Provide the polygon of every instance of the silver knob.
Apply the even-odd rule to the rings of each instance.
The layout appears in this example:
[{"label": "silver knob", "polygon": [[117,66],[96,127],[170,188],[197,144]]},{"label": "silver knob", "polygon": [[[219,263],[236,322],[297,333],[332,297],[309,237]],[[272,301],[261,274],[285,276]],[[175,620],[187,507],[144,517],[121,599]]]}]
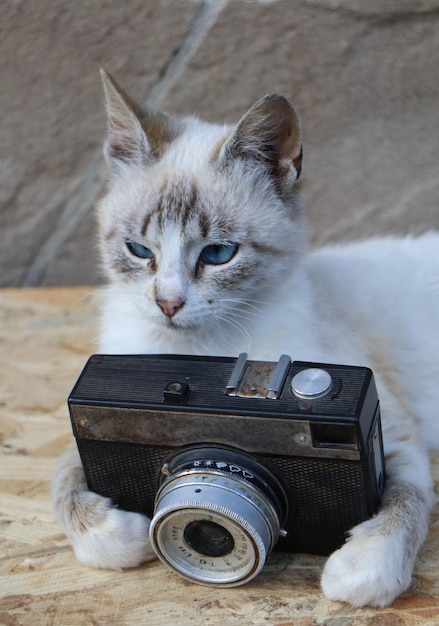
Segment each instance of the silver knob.
[{"label": "silver knob", "polygon": [[328,372],[319,368],[308,368],[299,372],[293,377],[291,385],[294,395],[302,399],[308,399],[308,400],[320,398],[328,394],[332,387],[332,378]]}]

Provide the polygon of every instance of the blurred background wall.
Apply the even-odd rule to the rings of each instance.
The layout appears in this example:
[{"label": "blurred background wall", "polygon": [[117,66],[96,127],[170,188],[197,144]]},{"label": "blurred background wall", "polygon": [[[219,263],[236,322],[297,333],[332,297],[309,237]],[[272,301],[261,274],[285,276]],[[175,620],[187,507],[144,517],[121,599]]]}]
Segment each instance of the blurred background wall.
[{"label": "blurred background wall", "polygon": [[93,205],[104,187],[105,175],[100,152],[105,133],[105,115],[98,69],[104,65],[135,98],[176,114],[196,114],[209,120],[223,122],[236,121],[254,101],[269,91],[279,91],[294,101],[303,121],[305,198],[310,216],[312,245],[387,233],[419,232],[439,226],[439,0],[170,0],[5,0],[0,7],[0,286],[99,284],[101,279],[95,242]]}]

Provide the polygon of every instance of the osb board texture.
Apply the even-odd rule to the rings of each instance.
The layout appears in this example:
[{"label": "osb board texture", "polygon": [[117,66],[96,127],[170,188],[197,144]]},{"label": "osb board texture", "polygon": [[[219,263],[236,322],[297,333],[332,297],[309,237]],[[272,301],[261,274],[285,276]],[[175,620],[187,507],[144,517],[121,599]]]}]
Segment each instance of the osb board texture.
[{"label": "osb board texture", "polygon": [[[58,289],[0,291],[0,624],[5,626],[106,625],[235,625],[359,626],[431,626],[439,624],[439,506],[435,508],[429,537],[419,556],[411,589],[387,609],[356,609],[326,600],[319,590],[319,579],[324,560],[321,556],[274,554],[258,578],[245,586],[229,590],[212,589],[188,583],[156,562],[125,572],[95,571],[79,564],[52,514],[50,496],[50,483],[58,457],[71,438],[66,398],[87,357],[94,349],[99,294],[90,289]],[[439,455],[431,459],[435,478],[439,482]]]}]

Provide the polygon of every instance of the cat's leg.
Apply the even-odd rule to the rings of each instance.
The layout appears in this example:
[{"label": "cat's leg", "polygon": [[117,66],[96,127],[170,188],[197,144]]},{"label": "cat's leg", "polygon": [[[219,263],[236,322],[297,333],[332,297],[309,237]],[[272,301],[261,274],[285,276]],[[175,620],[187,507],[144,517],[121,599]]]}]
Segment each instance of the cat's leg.
[{"label": "cat's leg", "polygon": [[110,500],[88,490],[77,447],[74,443],[62,456],[52,484],[52,492],[55,515],[71,543],[78,560],[89,566],[99,568],[120,569],[134,567],[155,557],[149,542],[149,519],[137,513],[123,511],[115,507]]},{"label": "cat's leg", "polygon": [[391,604],[394,599],[409,587],[417,554],[428,532],[429,515],[433,497],[433,487],[430,472],[428,454],[418,442],[400,440],[387,451],[386,460],[388,478],[380,510],[373,518],[359,525],[352,530],[346,544],[329,557],[322,575],[322,589],[326,596],[332,600],[343,601],[359,607],[367,605],[381,607]]}]

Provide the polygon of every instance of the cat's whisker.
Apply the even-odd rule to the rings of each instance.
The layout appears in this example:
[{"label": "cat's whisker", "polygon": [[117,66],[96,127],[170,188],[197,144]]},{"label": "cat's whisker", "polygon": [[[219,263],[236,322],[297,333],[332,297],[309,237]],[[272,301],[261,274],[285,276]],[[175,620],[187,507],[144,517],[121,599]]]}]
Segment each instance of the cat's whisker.
[{"label": "cat's whisker", "polygon": [[249,312],[244,312],[239,310],[235,311],[236,310],[232,310],[228,313],[235,318],[238,318],[244,320],[244,321],[253,322],[259,319],[259,315],[257,313]]},{"label": "cat's whisker", "polygon": [[[235,322],[241,324],[245,329],[245,325],[238,321],[239,320],[253,324],[260,318],[260,314],[250,311],[244,311],[238,308],[237,308],[219,312],[218,310],[216,313],[217,318],[226,319],[232,318]],[[248,333],[247,329],[244,330]]]},{"label": "cat's whisker", "polygon": [[229,324],[243,335],[248,346],[250,347],[252,344],[252,342],[250,334],[243,324],[234,318],[230,317],[221,314],[215,319],[219,326],[219,322],[224,322]]},{"label": "cat's whisker", "polygon": [[263,310],[258,307],[254,306],[249,310],[246,305],[242,306],[238,300],[226,299],[221,299],[220,303],[231,303],[235,305],[227,310],[227,314],[233,315],[249,321],[253,321],[258,320]]},{"label": "cat's whisker", "polygon": [[[268,303],[267,301],[255,300],[248,299],[230,298],[221,298],[221,302],[230,302],[238,304],[241,304],[247,307],[253,308],[259,311],[262,307],[267,305]],[[256,305],[261,305],[261,307]]]}]

